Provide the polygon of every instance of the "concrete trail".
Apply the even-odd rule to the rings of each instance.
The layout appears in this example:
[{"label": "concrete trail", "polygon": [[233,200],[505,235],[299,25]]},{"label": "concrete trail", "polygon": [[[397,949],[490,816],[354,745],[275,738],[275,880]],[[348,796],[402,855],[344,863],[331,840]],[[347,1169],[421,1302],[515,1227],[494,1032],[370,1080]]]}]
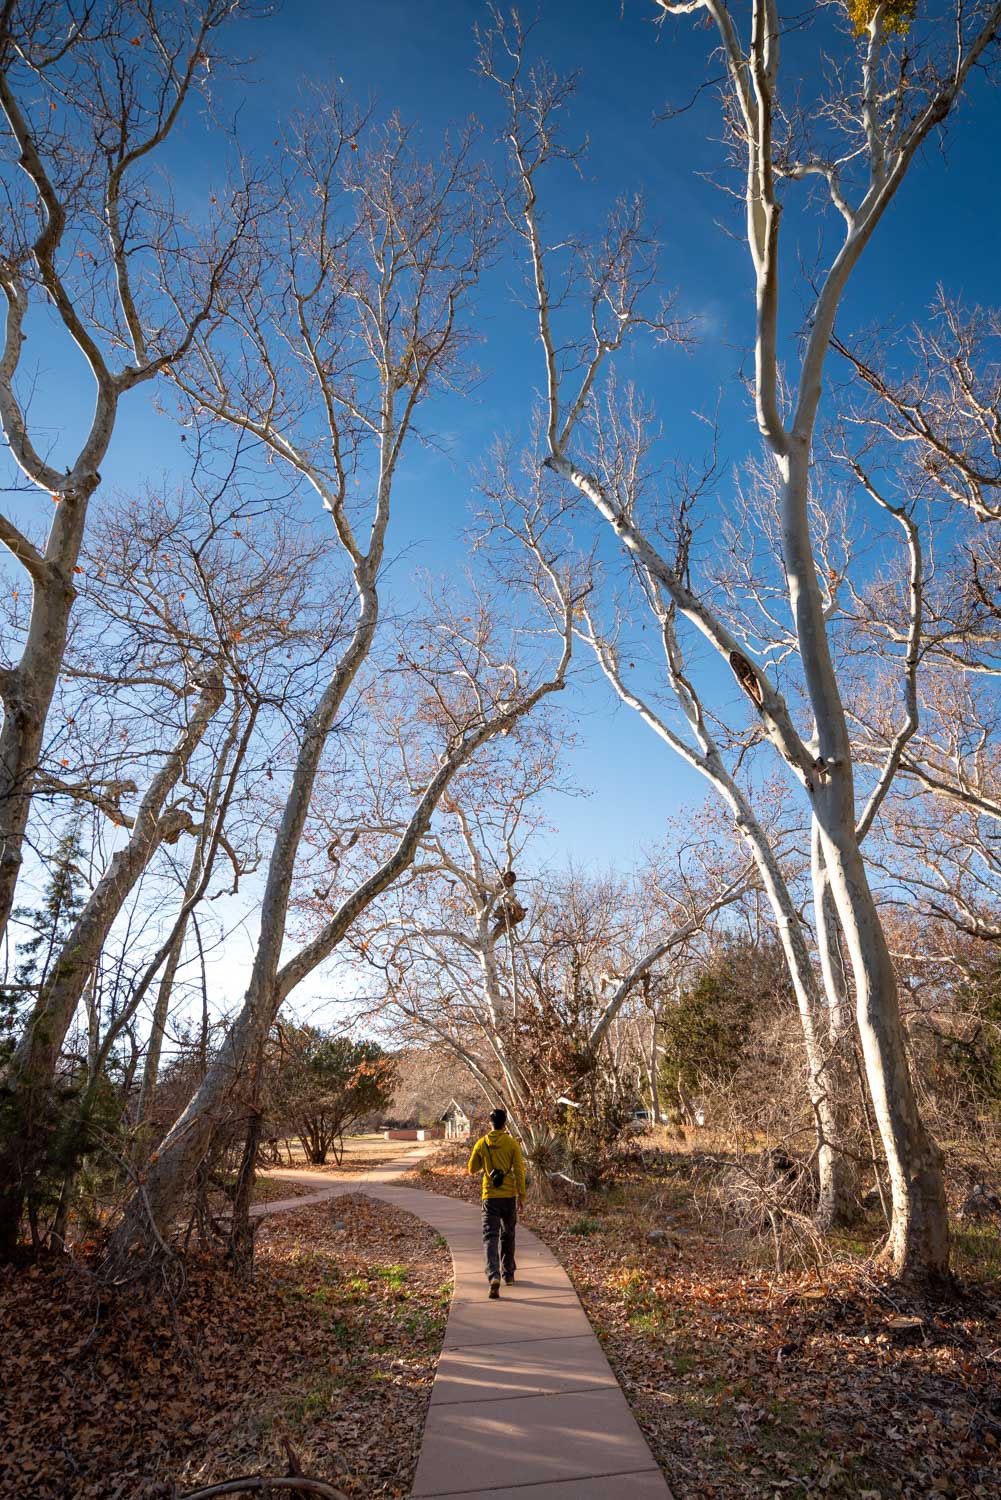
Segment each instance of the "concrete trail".
[{"label": "concrete trail", "polygon": [[447,1240],[454,1268],[454,1291],[411,1496],[419,1500],[623,1500],[672,1500],[670,1491],[634,1419],[569,1280],[551,1252],[525,1227],[517,1229],[517,1284],[502,1288],[500,1301],[487,1300],[479,1205],[397,1184],[396,1179],[434,1149],[427,1146],[345,1183],[316,1172],[276,1169],[263,1175],[319,1188],[313,1195],[254,1206],[255,1217],[298,1208],[359,1191],[413,1214],[433,1226]]}]

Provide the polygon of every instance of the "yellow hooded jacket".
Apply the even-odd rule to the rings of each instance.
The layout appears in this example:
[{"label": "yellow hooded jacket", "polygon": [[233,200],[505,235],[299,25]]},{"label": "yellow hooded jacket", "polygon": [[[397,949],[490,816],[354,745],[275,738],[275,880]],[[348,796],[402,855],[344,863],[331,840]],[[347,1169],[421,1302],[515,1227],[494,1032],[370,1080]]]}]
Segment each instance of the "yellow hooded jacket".
[{"label": "yellow hooded jacket", "polygon": [[[488,1199],[517,1197],[524,1198],[526,1191],[526,1183],[523,1157],[520,1145],[505,1129],[491,1131],[477,1141],[472,1150],[468,1165],[469,1174],[474,1174],[479,1169],[483,1174],[482,1199]],[[496,1188],[490,1182],[489,1172],[494,1168],[500,1168],[506,1173],[502,1187]]]}]

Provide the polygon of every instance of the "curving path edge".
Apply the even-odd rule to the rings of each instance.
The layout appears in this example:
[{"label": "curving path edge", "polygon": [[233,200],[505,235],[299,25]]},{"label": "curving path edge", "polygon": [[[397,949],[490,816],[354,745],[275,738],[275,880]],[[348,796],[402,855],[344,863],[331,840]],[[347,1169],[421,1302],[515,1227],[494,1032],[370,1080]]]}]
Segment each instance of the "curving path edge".
[{"label": "curving path edge", "polygon": [[603,1500],[671,1500],[671,1492],[640,1431],[565,1271],[536,1235],[519,1226],[516,1284],[495,1301],[487,1300],[479,1207],[468,1202],[397,1184],[395,1179],[436,1148],[420,1149],[350,1181],[333,1184],[325,1174],[273,1168],[262,1175],[319,1188],[316,1194],[254,1206],[256,1218],[361,1191],[424,1219],[446,1239],[453,1262],[454,1290],[412,1490],[413,1500]]}]

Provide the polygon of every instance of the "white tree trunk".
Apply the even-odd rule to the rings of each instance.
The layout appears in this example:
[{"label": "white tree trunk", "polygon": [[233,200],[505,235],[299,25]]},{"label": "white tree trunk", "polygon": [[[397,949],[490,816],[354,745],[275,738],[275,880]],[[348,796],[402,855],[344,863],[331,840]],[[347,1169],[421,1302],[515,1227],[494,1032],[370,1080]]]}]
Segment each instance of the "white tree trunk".
[{"label": "white tree trunk", "polygon": [[[112,439],[120,397],[185,357],[214,303],[223,274],[246,227],[247,205],[235,210],[229,233],[220,235],[202,290],[184,314],[181,307],[192,291],[192,262],[168,232],[157,245],[135,243],[133,217],[147,187],[131,180],[134,167],[144,172],[175,127],[190,93],[198,90],[215,33],[237,8],[207,1],[139,13],[127,60],[105,29],[69,24],[64,44],[28,56],[23,43],[51,27],[56,10],[4,7],[0,105],[17,167],[31,185],[11,242],[19,249],[3,254],[0,278],[6,313],[0,357],[0,423],[12,459],[38,494],[57,503],[43,554],[1,513],[0,539],[31,578],[32,606],[25,648],[16,667],[0,674],[4,719],[0,737],[0,937],[6,932],[20,868],[31,795],[64,650],[87,511]],[[35,306],[50,310],[95,384],[91,426],[71,465],[56,467],[44,457],[32,435],[29,411],[20,398],[21,362],[27,337],[23,326]],[[133,283],[136,251],[155,251],[162,288],[183,318],[173,340],[144,326],[142,302]],[[64,267],[74,263],[68,247],[84,225],[104,238],[94,283],[79,289]],[[73,48],[84,54],[83,74],[117,76],[117,88],[99,97],[73,91]],[[36,102],[62,92],[66,108],[65,132],[35,127]],[[127,330],[130,359],[115,371],[106,356],[111,328]],[[168,271],[182,266],[186,292],[175,297]],[[75,186],[80,163],[86,161],[82,190]],[[99,182],[90,173],[101,162],[105,171]]]},{"label": "white tree trunk", "polygon": [[895,971],[859,851],[854,841],[854,824],[847,832],[843,818],[831,815],[818,797],[825,861],[851,960],[856,989],[856,1017],[871,1099],[886,1158],[892,1198],[892,1219],[884,1254],[896,1275],[918,1279],[944,1277],[949,1268],[949,1234],[942,1154],[921,1120],[906,1053]]},{"label": "white tree trunk", "polygon": [[6,1072],[3,1083],[16,1129],[5,1131],[0,1147],[0,1255],[7,1255],[16,1243],[24,1196],[22,1164],[38,1146],[44,1102],[55,1075],[60,1052],[86,986],[95,969],[112,926],[128,896],[161,843],[190,826],[190,817],[184,809],[163,807],[225,697],[222,674],[215,668],[203,688],[190,720],[142,799],[127,844],[114,854],[50,969]]},{"label": "white tree trunk", "polygon": [[46,718],[54,694],[65,651],[70,613],[76,593],[72,577],[82,543],[88,500],[98,481],[94,474],[83,484],[63,491],[52,524],[44,557],[32,569],[32,601],[28,629],[20,661],[0,677],[0,695],[3,701],[3,723],[0,732],[0,935],[4,934],[13,905],[34,784],[41,757]]},{"label": "white tree trunk", "polygon": [[193,715],[143,799],[126,845],[114,854],[55,961],[18,1044],[7,1077],[16,1086],[44,1086],[51,1079],[61,1047],[87,981],[98,960],[110,930],[130,892],[162,842],[187,828],[191,820],[185,809],[164,809],[164,805],[225,697],[221,673],[215,670],[201,693]]},{"label": "white tree trunk", "polygon": [[659,1084],[658,1035],[658,1016],[655,1009],[651,1010],[651,1030],[648,1066],[650,1082],[651,1112],[652,1123],[659,1125],[663,1123],[660,1102]]},{"label": "white tree trunk", "polygon": [[807,507],[809,445],[793,432],[784,462],[783,543],[791,606],[819,741],[819,771],[811,788],[821,850],[852,965],[856,991],[856,1017],[873,1107],[887,1160],[893,1208],[885,1256],[897,1276],[934,1279],[947,1275],[949,1263],[949,1234],[942,1154],[922,1123],[907,1059],[895,972],[858,843],[851,744],[829,647],[824,612],[811,547]]},{"label": "white tree trunk", "polygon": [[828,1007],[828,1035],[832,1046],[850,1046],[852,1034],[851,1001],[841,942],[840,923],[822,850],[819,826],[814,817],[811,830],[811,873],[817,941]]}]

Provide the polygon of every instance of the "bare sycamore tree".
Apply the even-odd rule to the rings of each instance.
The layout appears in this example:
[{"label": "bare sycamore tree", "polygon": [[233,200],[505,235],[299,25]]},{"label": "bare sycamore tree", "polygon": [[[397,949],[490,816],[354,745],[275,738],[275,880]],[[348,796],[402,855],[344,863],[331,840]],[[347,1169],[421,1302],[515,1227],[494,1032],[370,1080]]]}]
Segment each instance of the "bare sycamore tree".
[{"label": "bare sycamore tree", "polygon": [[[485,652],[474,665],[467,656],[447,676],[461,676],[473,695],[449,703],[447,679],[436,693],[443,710],[436,755],[424,747],[425,784],[414,788],[416,799],[398,833],[391,822],[374,830],[389,849],[358,882],[345,881],[346,891],[311,938],[280,964],[282,937],[271,933],[274,906],[268,904],[268,889],[277,883],[275,854],[281,851],[281,828],[272,854],[262,910],[262,937],[245,1003],[220,1047],[203,1084],[151,1160],[150,1168],[113,1240],[108,1274],[121,1274],[145,1235],[157,1242],[166,1234],[171,1214],[210,1149],[214,1137],[240,1109],[255,1115],[265,1039],[281,1004],[321,964],[331,956],[374,902],[407,872],[421,852],[437,806],[456,773],[493,737],[511,734],[519,720],[563,685],[570,658],[571,634],[567,620],[562,636],[562,653],[553,675],[526,685],[512,701],[509,672],[498,673]],[[267,939],[274,944],[271,954],[273,969],[267,990],[254,989]],[[283,877],[279,892],[284,914],[295,869],[292,858],[277,873]],[[289,799],[299,790],[297,765]],[[291,809],[286,805],[284,824],[289,821]]]},{"label": "bare sycamore tree", "polygon": [[4,1080],[3,1140],[0,1146],[0,1254],[8,1257],[16,1244],[24,1195],[30,1181],[28,1162],[51,1127],[48,1095],[64,1038],[114,922],[127,897],[160,844],[191,830],[191,815],[183,800],[172,795],[225,696],[223,675],[217,663],[206,663],[201,673],[192,679],[188,690],[196,697],[175,743],[152,778],[132,818],[127,842],[117,850],[84,906],[33,1005]]},{"label": "bare sycamore tree", "polygon": [[116,958],[116,983],[110,988],[114,1020],[103,1033],[102,1053],[145,1012],[146,999],[155,993],[135,1117],[142,1126],[153,1110],[161,1049],[186,941],[212,885],[234,897],[242,880],[258,863],[261,838],[278,810],[274,775],[343,627],[347,598],[322,586],[324,564],[332,549],[328,538],[286,518],[282,502],[245,498],[227,474],[219,487],[186,497],[132,501],[102,515],[84,555],[83,615],[71,639],[58,706],[67,729],[60,748],[72,754],[74,774],[69,783],[43,771],[39,790],[93,801],[111,816],[142,752],[144,734],[157,715],[157,691],[170,682],[183,684],[185,662],[218,654],[226,676],[229,708],[186,780],[196,826],[193,839],[182,846],[181,871],[155,879],[157,911],[179,908],[152,955],[138,933]]},{"label": "bare sycamore tree", "polygon": [[[784,613],[788,587],[783,560],[783,480],[775,468],[752,461],[729,503],[717,547],[702,571],[715,594],[717,612],[745,658],[765,663],[786,694],[806,700],[805,682],[797,672],[799,651],[794,622]],[[918,723],[917,678],[924,616],[925,570],[921,535],[909,506],[881,503],[890,531],[879,539],[893,551],[895,569],[905,559],[901,582],[905,622],[899,662],[894,662],[881,688],[888,738],[873,756],[857,738],[853,745],[856,765],[865,769],[857,784],[866,799],[856,827],[858,841],[877,842],[872,835]],[[845,698],[853,704],[866,700],[872,691],[872,651],[854,653],[846,643],[844,623],[850,616],[846,601],[856,596],[853,572],[859,565],[848,498],[822,472],[815,472],[808,504],[809,527],[835,663]],[[827,1009],[829,1050],[825,1067],[840,1137],[851,1135],[854,1022],[843,937],[817,819],[810,818],[810,868],[815,937]],[[723,729],[722,734],[743,757],[765,736],[760,722],[738,731]],[[846,1156],[841,1169],[847,1182],[852,1182],[852,1161]]]},{"label": "bare sycamore tree", "polygon": [[[0,360],[0,422],[17,477],[16,484],[51,521],[19,523],[17,504],[0,515],[0,539],[27,576],[31,594],[30,618],[18,660],[3,663],[0,680],[4,714],[0,740],[0,933],[7,925],[22,860],[22,847],[48,714],[63,657],[89,503],[98,487],[122,398],[184,357],[213,303],[248,212],[245,194],[233,194],[230,216],[196,244],[169,199],[157,191],[150,169],[192,96],[203,95],[221,26],[242,8],[239,0],[180,0],[166,6],[147,0],[125,7],[108,0],[6,0],[0,11],[0,104],[4,120],[6,224],[0,254],[6,321]],[[65,361],[79,369],[82,389],[93,388],[95,409],[83,442],[75,453],[48,452],[44,427],[35,425],[30,331],[47,325],[66,341]],[[43,547],[30,539],[38,528],[48,532]]]},{"label": "bare sycamore tree", "polygon": [[[329,600],[322,616],[315,582],[305,581],[310,567],[329,550],[301,528],[265,524],[266,502],[250,504],[228,489],[224,500],[210,494],[179,503],[154,496],[105,510],[82,553],[82,596],[74,615],[55,712],[61,722],[57,756],[45,759],[36,777],[35,808],[89,807],[112,830],[106,865],[61,949],[51,959],[4,1077],[2,1216],[5,1249],[16,1243],[21,1201],[33,1159],[42,1157],[64,1042],[82,999],[88,1003],[87,1089],[94,1087],[163,965],[144,1080],[143,1105],[151,1103],[166,1012],[189,917],[205,894],[220,854],[231,868],[234,890],[251,857],[238,816],[248,797],[248,754],[265,754],[268,719],[293,710],[297,679],[304,671],[312,681],[325,653],[324,633],[337,634],[338,613]],[[192,852],[179,913],[151,963],[147,951],[135,973],[142,936],[131,928],[108,993],[109,1015],[103,1020],[98,968],[110,938],[156,865],[157,853],[176,844],[189,835]],[[164,911],[164,872],[160,869],[158,911]],[[165,754],[164,732],[176,732],[174,748]],[[147,786],[135,810],[130,806],[144,780]]]},{"label": "bare sycamore tree", "polygon": [[[636,1019],[649,978],[678,967],[689,944],[748,890],[749,870],[720,859],[710,870],[701,840],[680,847],[626,883],[531,872],[532,844],[539,827],[538,798],[559,773],[554,748],[528,733],[514,762],[492,767],[489,781],[466,775],[449,794],[437,836],[427,850],[421,882],[398,894],[396,916],[372,942],[383,954],[392,1009],[418,1039],[432,1035],[459,1057],[488,1097],[504,1100],[531,1158],[543,1171],[566,1175],[566,1097],[598,1076],[613,1080],[623,1075],[616,1064],[628,1052],[632,1079],[640,1073]],[[633,1097],[620,1101],[631,1112]]]},{"label": "bare sycamore tree", "polygon": [[[590,648],[613,690],[665,744],[708,780],[733,816],[735,832],[748,849],[770,903],[792,980],[805,1041],[808,1092],[815,1119],[819,1222],[828,1226],[849,1221],[857,1213],[857,1165],[848,1149],[847,1002],[835,923],[817,918],[827,989],[819,986],[798,899],[769,825],[774,809],[755,810],[754,799],[728,762],[716,726],[718,718],[707,709],[678,633],[678,603],[646,561],[634,557],[634,591],[609,624],[601,620],[596,597],[607,570],[591,564],[592,592],[577,614],[577,633]],[[561,145],[560,116],[571,90],[543,70],[522,81],[523,37],[516,31],[496,37],[514,67],[498,73],[488,47],[482,64],[505,92],[522,217],[519,226],[530,257],[534,285],[546,302],[539,324],[551,379],[570,387],[592,434],[595,471],[617,517],[651,512],[651,420],[631,390],[620,403],[612,386],[607,404],[598,406],[594,388],[604,361],[635,328],[651,329],[661,337],[682,337],[662,309],[654,319],[644,316],[644,296],[653,282],[652,251],[636,214],[623,223],[618,213],[599,249],[591,254],[578,251],[565,280],[569,286],[579,283],[588,314],[581,334],[554,331],[546,284],[550,258],[541,235],[537,193],[544,168],[573,154]],[[492,506],[483,523],[522,542],[534,561],[530,583],[544,594],[554,587],[551,558],[568,555],[573,533],[549,467],[529,460],[527,482],[513,474],[501,449],[483,486]],[[658,509],[657,520],[671,535],[673,572],[692,602],[691,517],[702,494],[715,478],[712,458],[700,474],[679,473],[679,494],[671,514]],[[657,702],[657,691],[637,680],[630,657],[650,656],[634,637],[637,610],[653,625],[665,682],[688,734],[675,728]],[[745,646],[738,632],[699,598],[697,606],[739,662]],[[738,767],[749,749],[746,734],[734,755]],[[820,861],[818,880],[827,874]]]},{"label": "bare sycamore tree", "polygon": [[[819,753],[808,767],[804,744],[768,701],[769,686],[756,671],[762,717],[778,748],[811,797],[821,851],[851,961],[856,991],[856,1013],[870,1091],[888,1164],[894,1205],[886,1253],[896,1273],[935,1278],[948,1271],[948,1227],[940,1154],[921,1123],[903,1045],[895,973],[858,845],[873,798],[858,828],[854,790],[852,744],[831,656],[823,596],[811,542],[808,505],[810,467],[828,349],[847,282],[920,148],[952,111],[972,70],[996,41],[1001,22],[1001,5],[948,8],[930,15],[922,68],[911,70],[910,12],[885,3],[851,7],[851,25],[858,40],[849,58],[850,84],[838,79],[840,112],[832,116],[822,100],[807,131],[788,128],[779,104],[780,20],[772,0],[754,3],[749,43],[743,43],[728,9],[712,0],[693,6],[664,4],[666,13],[705,9],[717,27],[729,82],[728,107],[734,142],[746,170],[747,237],[756,284],[755,398],[759,429],[780,474],[783,557],[800,660],[816,729]],[[792,400],[785,402],[779,373],[778,322],[781,184],[810,175],[827,182],[830,206],[844,220],[841,241],[819,280]],[[806,152],[796,153],[796,138],[805,139]]]},{"label": "bare sycamore tree", "polygon": [[[616,696],[672,751],[700,773],[715,790],[733,820],[733,830],[750,855],[770,907],[793,984],[805,1045],[807,1090],[815,1119],[819,1222],[827,1227],[850,1221],[857,1212],[857,1165],[848,1151],[846,1032],[843,988],[832,987],[842,977],[833,957],[828,964],[831,981],[826,990],[819,985],[793,879],[795,836],[790,837],[774,796],[752,795],[728,760],[715,715],[707,709],[693,668],[686,662],[677,627],[677,608],[647,567],[635,564],[632,593],[617,604],[608,623],[598,613],[608,571],[592,561],[588,597],[575,614],[575,633],[591,651]],[[548,593],[555,584],[550,558],[568,552],[573,541],[547,471],[533,466],[521,487],[500,452],[485,488],[492,505],[484,524],[521,544],[529,553],[529,586]],[[613,409],[607,428],[599,431],[598,453],[604,485],[631,514],[636,510],[646,485],[646,431],[639,419],[623,421]],[[688,495],[674,523],[676,567],[690,577]],[[661,684],[649,676],[657,658],[684,728],[677,728],[659,701]],[[645,615],[654,629],[654,656],[634,632],[636,618]],[[836,952],[836,926],[820,931],[820,940]],[[744,741],[732,756],[738,768],[749,747]]]},{"label": "bare sycamore tree", "polygon": [[[508,95],[508,132],[521,185],[517,208],[531,268],[546,372],[544,462],[614,530],[627,554],[646,569],[676,613],[718,653],[751,703],[762,730],[806,794],[851,965],[867,1077],[889,1170],[894,1208],[885,1254],[897,1274],[929,1279],[948,1273],[948,1223],[940,1153],[921,1122],[905,1053],[894,970],[860,850],[851,741],[830,647],[824,597],[812,543],[809,514],[810,470],[827,355],[839,306],[859,259],[920,148],[955,107],[972,69],[989,53],[1001,26],[1001,4],[964,7],[922,20],[921,67],[912,69],[911,13],[884,3],[856,7],[833,28],[844,62],[833,78],[837,94],[785,114],[779,93],[782,23],[773,0],[753,0],[748,38],[722,0],[660,1],[664,16],[702,12],[715,30],[724,72],[724,117],[734,160],[743,177],[747,241],[755,287],[755,408],[766,453],[779,474],[783,564],[797,647],[817,743],[798,732],[788,705],[769,672],[749,659],[641,517],[622,508],[619,496],[594,472],[584,430],[597,380],[637,315],[635,271],[593,280],[591,331],[568,346],[552,330],[558,302],[551,294],[534,177],[552,153],[552,115],[561,103],[558,90],[546,80],[528,104],[522,84],[522,44],[517,32],[498,26],[484,64]],[[787,186],[806,177],[827,186],[826,204],[843,225],[836,247],[808,290],[812,305],[795,376],[779,374],[780,214]]]},{"label": "bare sycamore tree", "polygon": [[375,644],[380,606],[379,587],[394,485],[418,412],[433,393],[456,382],[468,338],[460,317],[492,242],[491,207],[465,141],[446,149],[436,163],[417,159],[406,129],[395,120],[385,130],[364,132],[326,99],[291,140],[287,178],[273,213],[257,240],[247,244],[218,318],[196,334],[197,371],[176,376],[197,417],[258,440],[265,455],[305,479],[327,510],[356,600],[354,622],[302,731],[267,869],[261,904],[261,928],[245,1001],[197,1092],[162,1144],[130,1201],[110,1248],[108,1276],[125,1275],[135,1250],[161,1250],[176,1207],[238,1099],[254,1112],[266,1039],[282,1001],[337,948],[359,916],[413,863],[441,798],[457,771],[483,746],[563,685],[570,657],[570,618],[551,621],[561,647],[556,669],[523,676],[512,662],[495,659],[490,638],[458,632],[442,642],[448,669],[430,687],[428,745],[405,822],[376,866],[344,895],[313,936],[282,962],[287,916],[302,841],[330,736],[349,707],[362,708],[363,697],[351,696]]}]

